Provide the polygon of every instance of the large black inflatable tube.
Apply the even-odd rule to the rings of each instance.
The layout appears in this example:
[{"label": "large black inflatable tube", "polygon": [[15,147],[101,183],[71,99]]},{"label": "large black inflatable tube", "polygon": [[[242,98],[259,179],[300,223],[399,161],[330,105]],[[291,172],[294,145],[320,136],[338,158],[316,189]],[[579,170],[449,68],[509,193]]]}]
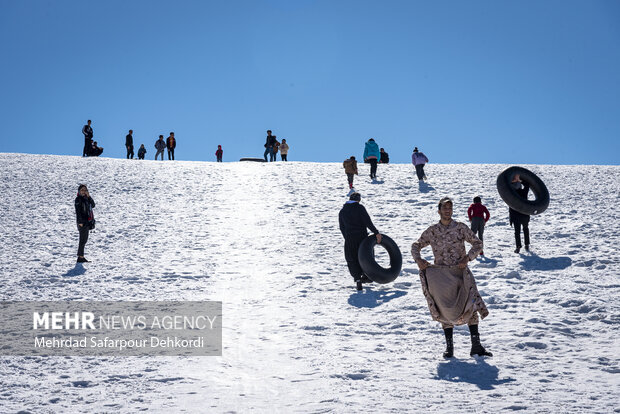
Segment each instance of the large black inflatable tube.
[{"label": "large black inflatable tube", "polygon": [[361,244],[358,250],[358,259],[361,267],[365,274],[373,281],[377,283],[384,284],[392,282],[399,276],[402,266],[402,255],[396,243],[388,236],[382,235],[382,240],[381,244],[388,252],[390,259],[390,267],[386,269],[377,264],[374,258],[374,246],[377,244],[375,235],[374,234],[367,237]]},{"label": "large black inflatable tube", "polygon": [[[497,189],[502,199],[513,209],[523,214],[530,215],[536,215],[540,214],[546,210],[549,204],[550,198],[548,190],[542,180],[534,173],[522,167],[514,166],[508,168],[498,175],[497,180]],[[529,183],[531,189],[535,196],[535,200],[527,200],[521,197],[511,185],[511,181],[516,174],[520,175],[521,181]]]},{"label": "large black inflatable tube", "polygon": [[267,162],[263,159],[265,158],[241,158],[240,161],[244,161],[261,162]]}]

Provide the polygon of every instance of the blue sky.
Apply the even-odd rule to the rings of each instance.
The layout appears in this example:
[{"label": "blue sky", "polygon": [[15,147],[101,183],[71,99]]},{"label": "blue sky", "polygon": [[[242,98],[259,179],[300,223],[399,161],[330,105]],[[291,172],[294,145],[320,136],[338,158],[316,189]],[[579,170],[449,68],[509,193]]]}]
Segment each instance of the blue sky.
[{"label": "blue sky", "polygon": [[411,151],[416,145],[436,163],[469,163],[620,164],[620,2],[610,1],[362,1],[30,1],[6,0],[0,1],[0,86],[0,117],[3,129],[0,152],[81,155],[83,143],[81,129],[87,119],[92,119],[95,138],[105,149],[103,156],[124,158],[126,130],[133,129],[136,144],[145,143],[151,159],[156,136],[174,131],[178,141],[177,159],[214,161],[218,143],[224,147],[224,161],[237,161],[240,157],[261,156],[267,128],[291,144],[290,160],[333,162],[354,155],[361,158],[365,141],[372,137],[389,153],[393,162],[410,162]]}]

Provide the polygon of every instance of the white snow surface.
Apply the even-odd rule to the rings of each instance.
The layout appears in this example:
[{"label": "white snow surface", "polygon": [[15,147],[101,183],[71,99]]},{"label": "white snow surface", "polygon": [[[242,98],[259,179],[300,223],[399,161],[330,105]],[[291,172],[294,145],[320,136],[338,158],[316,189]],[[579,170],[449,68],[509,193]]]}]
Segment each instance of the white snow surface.
[{"label": "white snow surface", "polygon": [[[543,178],[552,196],[548,210],[530,221],[532,251],[515,255],[513,231],[508,222],[508,210],[495,189],[496,176],[509,165],[427,165],[428,184],[419,185],[411,165],[379,165],[377,185],[370,182],[367,165],[361,164],[355,186],[378,229],[395,240],[403,254],[403,272],[393,284],[368,286],[358,294],[347,270],[337,216],[349,190],[341,163],[258,163],[165,162],[0,153],[1,221],[0,300],[221,300],[224,308],[223,357],[0,357],[0,412],[266,412],[299,413],[504,412],[620,412],[620,279],[620,210],[620,166],[523,165]],[[466,222],[466,209],[477,194],[492,213],[484,237],[486,257],[469,264],[491,314],[479,324],[482,341],[494,358],[471,358],[467,326],[455,327],[455,359],[443,360],[444,338],[440,325],[431,319],[410,249],[424,229],[438,221],[437,202],[443,196],[454,197],[454,219]],[[79,183],[87,183],[96,204],[97,229],[91,234],[85,251],[92,263],[76,266],[77,235],[73,203]],[[430,247],[424,255],[432,260]]]}]

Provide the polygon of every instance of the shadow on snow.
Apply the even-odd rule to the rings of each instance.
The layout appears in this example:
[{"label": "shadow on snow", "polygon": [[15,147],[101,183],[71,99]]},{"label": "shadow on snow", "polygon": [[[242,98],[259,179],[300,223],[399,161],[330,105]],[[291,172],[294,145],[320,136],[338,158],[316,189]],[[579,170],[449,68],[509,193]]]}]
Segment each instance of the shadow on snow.
[{"label": "shadow on snow", "polygon": [[352,293],[347,302],[351,305],[360,308],[374,308],[402,296],[406,295],[406,292],[401,290],[381,290],[375,291],[370,287],[365,287],[363,291]]},{"label": "shadow on snow", "polygon": [[443,380],[453,382],[460,382],[473,384],[482,390],[492,390],[496,386],[516,381],[514,378],[499,379],[499,369],[493,365],[489,365],[483,358],[476,358],[474,362],[470,362],[456,359],[452,359],[446,362],[438,364],[436,380]]},{"label": "shadow on snow", "polygon": [[542,258],[532,252],[530,255],[521,255],[523,260],[520,264],[524,270],[536,270],[540,271],[551,270],[562,270],[567,268],[571,266],[572,262],[570,258],[565,256],[561,257],[549,258]]},{"label": "shadow on snow", "polygon": [[60,276],[69,277],[73,277],[83,275],[86,271],[82,263],[76,263],[74,267],[63,274]]},{"label": "shadow on snow", "polygon": [[435,190],[434,187],[423,181],[419,181],[419,191],[422,193],[427,193]]}]

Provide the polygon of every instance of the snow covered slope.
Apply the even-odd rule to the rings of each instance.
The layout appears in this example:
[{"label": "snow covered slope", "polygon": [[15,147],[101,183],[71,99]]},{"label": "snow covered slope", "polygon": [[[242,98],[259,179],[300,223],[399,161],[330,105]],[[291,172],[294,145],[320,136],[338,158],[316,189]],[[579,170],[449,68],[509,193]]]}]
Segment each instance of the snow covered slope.
[{"label": "snow covered slope", "polygon": [[[63,412],[117,411],[192,412],[494,412],[516,410],[541,412],[618,412],[620,389],[620,254],[620,166],[528,166],[546,182],[552,196],[549,210],[531,220],[532,253],[516,254],[507,208],[495,191],[495,179],[507,165],[427,165],[428,185],[419,186],[410,165],[379,165],[380,184],[371,184],[364,164],[355,185],[377,227],[399,243],[404,259],[402,275],[391,285],[373,286],[357,294],[345,265],[337,215],[348,190],[342,164],[165,162],[59,156],[0,154],[0,300],[223,300],[224,313],[224,351],[222,357],[104,357],[0,357],[0,411]],[[444,342],[440,324],[431,321],[409,248],[425,228],[437,221],[436,203],[443,195],[455,198],[455,219],[466,222],[466,211],[474,195],[480,195],[492,214],[485,232],[485,259],[470,264],[491,315],[479,325],[483,344],[496,355],[489,359],[470,358],[467,327],[455,328],[455,360],[441,360]],[[76,267],[77,236],[73,204],[79,182],[87,184],[96,203],[97,226],[85,248],[91,263]]]}]

